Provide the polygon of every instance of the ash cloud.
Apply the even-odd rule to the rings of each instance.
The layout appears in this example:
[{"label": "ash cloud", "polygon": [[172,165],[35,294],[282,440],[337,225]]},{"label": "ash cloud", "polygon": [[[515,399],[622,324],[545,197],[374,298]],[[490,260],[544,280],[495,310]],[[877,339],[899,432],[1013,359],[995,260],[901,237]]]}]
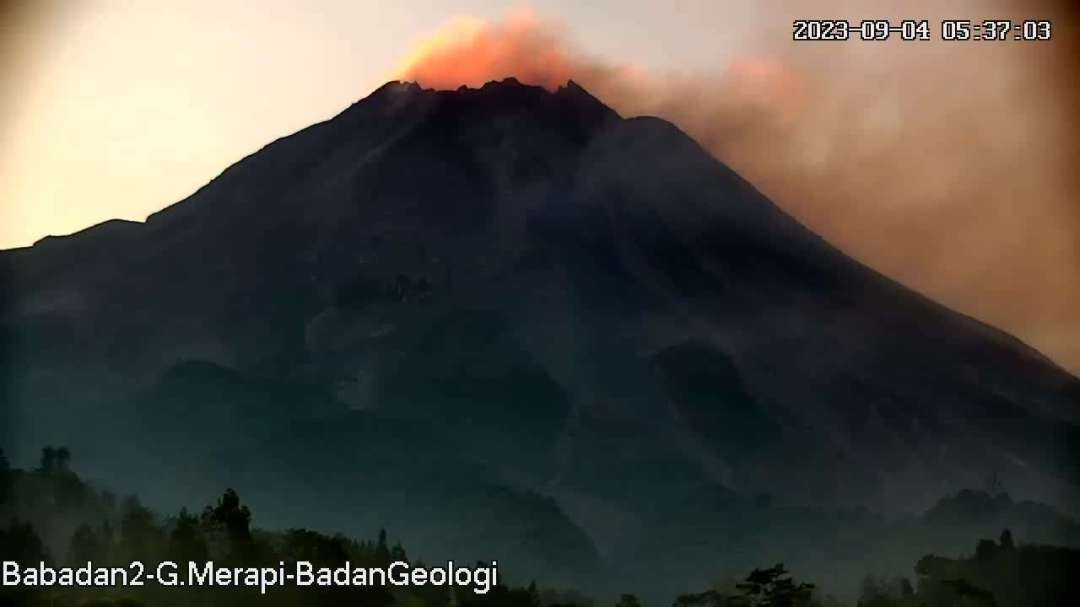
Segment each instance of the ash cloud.
[{"label": "ash cloud", "polygon": [[[1076,374],[1080,370],[1080,185],[1077,109],[1077,12],[1066,4],[970,3],[949,6],[947,14],[930,2],[905,3],[903,10],[835,0],[804,14],[781,2],[762,3],[761,28],[745,33],[736,57],[701,73],[656,72],[593,58],[571,43],[560,24],[520,10],[499,23],[466,18],[453,22],[416,48],[398,70],[399,76],[435,88],[456,88],[511,76],[552,89],[573,78],[624,115],[655,114],[676,123],[721,160],[738,170],[795,217],[863,262],[945,304],[1014,333]],[[851,18],[929,18],[936,38],[929,42],[875,42],[792,43],[791,20],[827,16]],[[940,18],[1051,18],[1055,37],[1052,42],[945,42],[936,40]]]}]

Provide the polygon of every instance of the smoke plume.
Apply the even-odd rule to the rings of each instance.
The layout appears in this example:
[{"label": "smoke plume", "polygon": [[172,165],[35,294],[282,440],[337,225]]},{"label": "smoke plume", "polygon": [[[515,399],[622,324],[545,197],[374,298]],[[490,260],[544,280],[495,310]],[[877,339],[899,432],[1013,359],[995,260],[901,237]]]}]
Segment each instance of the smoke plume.
[{"label": "smoke plume", "polygon": [[[970,2],[945,14],[931,2],[904,3],[903,11],[834,0],[828,7],[815,4],[813,15],[795,13],[781,3],[763,3],[763,21],[774,25],[743,35],[737,56],[704,73],[658,72],[602,61],[571,45],[562,25],[520,10],[499,23],[467,18],[452,22],[418,47],[399,68],[399,76],[437,89],[476,85],[510,76],[551,89],[573,78],[623,115],[654,114],[674,122],[809,227],[869,265],[939,301],[1016,334],[1075,373],[1080,371],[1080,175],[1075,164],[1079,157],[1076,13],[1066,5]],[[935,31],[929,42],[792,42],[790,21],[827,13],[848,18],[928,18]],[[1054,41],[944,42],[936,39],[940,19],[959,18],[1052,19]]]}]

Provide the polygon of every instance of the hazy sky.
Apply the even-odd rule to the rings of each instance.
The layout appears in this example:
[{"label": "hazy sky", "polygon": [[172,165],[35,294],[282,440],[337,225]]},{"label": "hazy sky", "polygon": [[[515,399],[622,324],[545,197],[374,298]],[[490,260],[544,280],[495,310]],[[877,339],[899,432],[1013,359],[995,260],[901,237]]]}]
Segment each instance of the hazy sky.
[{"label": "hazy sky", "polygon": [[[0,2],[0,248],[28,245],[44,235],[68,233],[115,216],[137,220],[190,194],[230,164],[272,140],[333,115],[386,80],[405,74],[438,81],[437,66],[462,65],[480,48],[493,58],[472,66],[471,78],[495,77],[543,51],[558,60],[544,63],[553,78],[574,77],[624,114],[655,113],[677,123],[809,226],[869,264],[953,307],[1014,332],[1074,372],[1080,371],[1080,221],[1077,126],[1077,16],[1062,4],[968,0],[951,3],[835,0],[810,4],[793,0],[549,2],[447,1],[25,0]],[[791,19],[830,16],[854,18],[1053,17],[1054,43],[791,43]]]},{"label": "hazy sky", "polygon": [[[519,4],[489,0],[441,2],[226,0],[26,0],[31,9],[8,8],[2,27],[4,54],[0,134],[0,248],[27,245],[46,234],[66,233],[111,217],[138,219],[186,196],[236,160],[273,139],[329,117],[394,75],[394,69],[418,41],[456,15],[498,18]],[[724,44],[748,19],[711,1],[681,2],[674,12],[664,3],[635,0],[617,3],[627,18],[611,19],[612,4],[565,1],[532,3],[536,12],[564,19],[571,37],[589,40],[588,51],[651,67],[712,65],[723,60]]]}]

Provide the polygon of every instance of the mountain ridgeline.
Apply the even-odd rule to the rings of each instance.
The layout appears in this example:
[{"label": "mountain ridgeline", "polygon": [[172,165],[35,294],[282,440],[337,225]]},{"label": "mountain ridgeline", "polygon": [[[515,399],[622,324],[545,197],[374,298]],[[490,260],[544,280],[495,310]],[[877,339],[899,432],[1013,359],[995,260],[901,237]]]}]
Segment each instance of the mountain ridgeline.
[{"label": "mountain ridgeline", "polygon": [[[955,550],[968,546],[933,546],[933,533],[910,546],[875,513],[897,515],[927,509],[942,496],[995,478],[1012,492],[1075,514],[1080,503],[1080,382],[1011,336],[947,309],[855,262],[803,227],[671,124],[657,118],[622,118],[573,82],[553,93],[509,79],[474,89],[437,91],[391,82],[331,119],[269,144],[188,197],[139,223],[117,220],[0,255],[0,442],[17,462],[32,459],[41,444],[69,444],[91,479],[137,491],[148,503],[168,507],[231,485],[260,504],[264,526],[312,525],[359,534],[385,524],[424,555],[495,559],[560,584],[660,572],[664,588],[683,589],[708,582],[725,562],[785,562],[825,583],[864,574],[868,563],[905,567],[930,549]],[[1036,535],[1061,530],[1033,523]]]}]

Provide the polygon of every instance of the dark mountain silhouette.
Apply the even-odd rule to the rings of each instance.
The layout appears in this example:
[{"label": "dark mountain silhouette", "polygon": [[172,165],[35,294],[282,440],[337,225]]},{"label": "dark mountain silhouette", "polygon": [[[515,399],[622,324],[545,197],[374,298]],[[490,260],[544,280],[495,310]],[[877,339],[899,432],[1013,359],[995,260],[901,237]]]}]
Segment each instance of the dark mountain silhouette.
[{"label": "dark mountain silhouette", "polygon": [[[188,198],[138,223],[116,221],[0,254],[3,442],[16,457],[29,457],[40,444],[71,444],[91,475],[170,504],[231,485],[267,505],[264,522],[311,521],[313,510],[338,529],[388,522],[425,555],[466,548],[504,550],[565,571],[594,567],[598,558],[637,559],[647,546],[666,546],[664,520],[712,521],[726,530],[753,520],[716,520],[718,512],[747,517],[759,499],[829,508],[864,506],[892,512],[927,508],[942,495],[996,476],[1014,493],[1076,511],[1079,382],[1018,340],[930,301],[852,260],[793,220],[671,124],[655,118],[622,118],[573,83],[553,93],[509,79],[477,89],[426,91],[414,84],[389,83],[335,117],[279,140],[235,164]],[[745,551],[769,549],[745,537]]]}]

